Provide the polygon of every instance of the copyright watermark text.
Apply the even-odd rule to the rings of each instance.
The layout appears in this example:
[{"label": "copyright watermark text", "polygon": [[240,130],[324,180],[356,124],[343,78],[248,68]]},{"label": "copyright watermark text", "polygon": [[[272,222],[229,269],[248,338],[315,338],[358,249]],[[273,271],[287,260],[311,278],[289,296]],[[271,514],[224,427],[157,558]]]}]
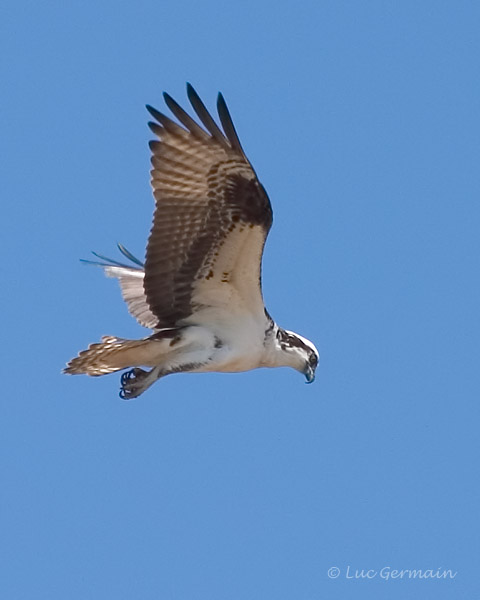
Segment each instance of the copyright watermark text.
[{"label": "copyright watermark text", "polygon": [[390,566],[385,566],[379,569],[365,569],[355,568],[348,565],[341,569],[335,566],[330,567],[327,572],[327,576],[331,579],[336,579],[340,578],[350,580],[358,580],[381,579],[387,581],[397,579],[417,579],[421,580],[430,579],[445,580],[454,579],[458,572],[440,567],[436,569],[397,569]]}]

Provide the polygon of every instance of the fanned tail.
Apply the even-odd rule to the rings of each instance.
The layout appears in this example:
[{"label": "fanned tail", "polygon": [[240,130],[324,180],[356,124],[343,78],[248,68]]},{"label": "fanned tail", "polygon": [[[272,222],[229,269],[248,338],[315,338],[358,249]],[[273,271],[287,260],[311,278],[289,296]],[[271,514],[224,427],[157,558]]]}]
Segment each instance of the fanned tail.
[{"label": "fanned tail", "polygon": [[115,372],[132,366],[149,365],[152,361],[152,341],[148,339],[136,340],[131,340],[119,338],[112,336],[103,336],[100,343],[91,344],[86,350],[80,352],[78,356],[69,362],[63,372],[67,374],[86,374],[92,376],[99,376]]}]

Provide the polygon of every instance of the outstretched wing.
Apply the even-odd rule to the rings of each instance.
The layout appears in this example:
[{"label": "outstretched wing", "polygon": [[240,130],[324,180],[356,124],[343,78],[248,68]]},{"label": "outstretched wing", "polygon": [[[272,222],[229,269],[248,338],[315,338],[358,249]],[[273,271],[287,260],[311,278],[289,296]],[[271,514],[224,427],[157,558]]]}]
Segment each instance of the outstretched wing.
[{"label": "outstretched wing", "polygon": [[272,222],[272,211],[269,199],[244,153],[223,97],[219,93],[217,106],[222,129],[217,125],[192,87],[187,84],[187,93],[192,106],[205,129],[199,126],[169,95],[164,94],[165,102],[181,125],[151,107],[146,107],[157,122],[148,124],[160,140],[150,142],[152,153],[152,183],[156,206],[153,223],[146,254],[144,288],[149,310],[158,320],[157,327],[171,327],[200,310],[211,307],[231,311],[246,311],[256,315],[264,315],[260,278],[263,247]]}]

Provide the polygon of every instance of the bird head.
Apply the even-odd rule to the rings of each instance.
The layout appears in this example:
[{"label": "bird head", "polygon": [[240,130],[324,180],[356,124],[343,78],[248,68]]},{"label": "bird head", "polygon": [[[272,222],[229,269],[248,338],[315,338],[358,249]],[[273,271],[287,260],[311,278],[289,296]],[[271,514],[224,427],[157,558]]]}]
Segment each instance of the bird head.
[{"label": "bird head", "polygon": [[290,366],[305,375],[306,379],[306,383],[312,383],[315,378],[315,373],[319,359],[319,354],[314,344],[305,338],[293,332],[279,328],[276,335],[276,340],[282,356],[285,366]]}]

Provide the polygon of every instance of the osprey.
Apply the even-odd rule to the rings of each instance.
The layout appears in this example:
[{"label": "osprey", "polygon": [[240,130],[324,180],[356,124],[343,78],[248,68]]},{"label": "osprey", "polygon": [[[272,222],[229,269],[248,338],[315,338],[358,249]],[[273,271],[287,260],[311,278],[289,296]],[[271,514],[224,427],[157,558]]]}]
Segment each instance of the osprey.
[{"label": "osprey", "polygon": [[[188,98],[204,129],[165,92],[164,101],[179,123],[151,107],[146,107],[155,120],[148,125],[159,140],[149,142],[152,153],[151,180],[156,207],[144,265],[119,243],[119,249],[131,264],[125,264],[96,254],[107,276],[118,278],[129,311],[141,325],[152,330],[152,335],[139,340],[129,340],[107,335],[68,363],[64,373],[98,376],[133,367],[122,375],[120,397],[129,399],[137,397],[162,376],[180,372],[241,372],[261,367],[289,366],[303,373],[309,383],[313,381],[319,357],[316,348],[309,340],[277,326],[264,307],[261,288],[261,263],[264,244],[272,223],[272,211],[269,199],[241,145],[223,96],[219,93],[217,103],[218,114],[223,130],[218,126],[191,85],[187,84]],[[147,372],[141,366],[153,367]]]}]

